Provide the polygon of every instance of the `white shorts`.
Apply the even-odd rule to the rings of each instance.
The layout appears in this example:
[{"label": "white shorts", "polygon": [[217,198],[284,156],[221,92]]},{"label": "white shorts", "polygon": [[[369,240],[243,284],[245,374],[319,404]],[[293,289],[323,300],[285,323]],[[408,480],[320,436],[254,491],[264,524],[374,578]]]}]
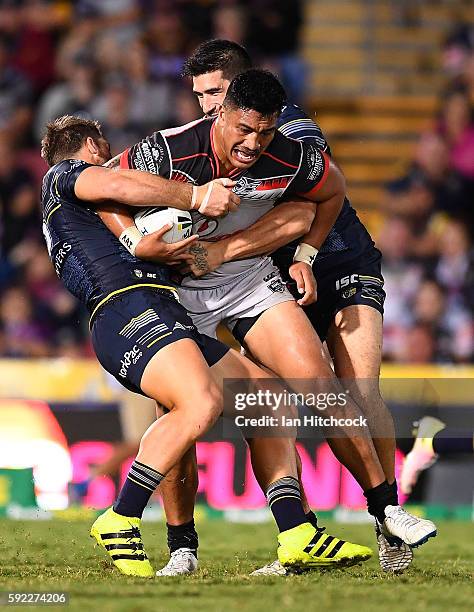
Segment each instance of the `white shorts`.
[{"label": "white shorts", "polygon": [[[232,332],[238,321],[257,317],[270,308],[280,303],[294,300],[281,278],[279,271],[268,258],[264,258],[261,262],[245,273],[234,277],[230,282],[214,288],[179,288],[179,298],[182,305],[187,311],[200,333],[216,338],[217,327],[221,322]],[[243,338],[236,338],[241,342]]]}]

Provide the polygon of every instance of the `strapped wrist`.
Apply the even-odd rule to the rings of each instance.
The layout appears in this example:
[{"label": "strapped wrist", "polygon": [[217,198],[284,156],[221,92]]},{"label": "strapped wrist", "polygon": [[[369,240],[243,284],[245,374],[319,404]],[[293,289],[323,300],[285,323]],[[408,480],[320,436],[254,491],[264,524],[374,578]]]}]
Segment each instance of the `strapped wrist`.
[{"label": "strapped wrist", "polygon": [[130,226],[123,231],[118,239],[134,257],[135,255],[136,248],[143,236],[136,226]]},{"label": "strapped wrist", "polygon": [[314,262],[319,251],[314,247],[308,244],[304,243],[300,243],[297,248],[295,254],[293,258],[293,262],[297,262],[297,261],[306,263],[311,266],[312,266]]}]

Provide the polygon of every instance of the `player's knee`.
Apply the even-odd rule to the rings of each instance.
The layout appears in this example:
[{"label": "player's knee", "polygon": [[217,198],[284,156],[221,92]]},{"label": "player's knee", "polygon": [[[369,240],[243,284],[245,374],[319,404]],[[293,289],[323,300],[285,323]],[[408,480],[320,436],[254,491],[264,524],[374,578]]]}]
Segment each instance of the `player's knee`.
[{"label": "player's knee", "polygon": [[222,394],[217,387],[210,387],[200,393],[197,400],[193,400],[192,406],[189,407],[189,412],[188,421],[193,427],[195,431],[194,437],[197,439],[204,433],[213,426],[222,412],[223,408],[223,399]]}]

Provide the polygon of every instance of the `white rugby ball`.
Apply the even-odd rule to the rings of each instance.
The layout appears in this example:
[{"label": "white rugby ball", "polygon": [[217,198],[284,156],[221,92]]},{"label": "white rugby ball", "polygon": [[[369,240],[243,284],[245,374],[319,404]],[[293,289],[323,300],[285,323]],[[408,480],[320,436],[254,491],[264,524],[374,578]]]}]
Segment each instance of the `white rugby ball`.
[{"label": "white rugby ball", "polygon": [[192,232],[192,220],[190,212],[173,208],[145,208],[136,213],[134,217],[135,223],[140,232],[144,235],[150,234],[158,230],[168,223],[172,223],[173,227],[163,235],[163,240],[168,243],[175,243],[191,236]]}]

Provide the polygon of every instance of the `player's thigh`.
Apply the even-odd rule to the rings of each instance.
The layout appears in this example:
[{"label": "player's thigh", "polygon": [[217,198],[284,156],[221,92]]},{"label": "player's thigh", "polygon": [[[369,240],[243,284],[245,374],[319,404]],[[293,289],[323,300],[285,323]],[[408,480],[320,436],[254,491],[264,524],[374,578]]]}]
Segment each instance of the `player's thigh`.
[{"label": "player's thigh", "polygon": [[157,401],[166,408],[171,409],[177,406],[188,405],[192,402],[195,402],[197,413],[199,409],[199,402],[209,399],[221,402],[221,391],[212,376],[211,371],[198,345],[191,338],[184,338],[164,347],[150,359],[143,372],[140,385],[143,392]]},{"label": "player's thigh", "polygon": [[370,379],[379,377],[382,351],[383,327],[382,313],[370,306],[358,304],[349,306],[336,313],[334,320],[328,331],[327,344],[334,363],[336,375],[341,378],[363,378]]},{"label": "player's thigh", "polygon": [[294,301],[288,301],[276,305],[265,311],[255,322],[245,336],[244,341],[246,347],[257,360],[280,376],[287,378],[301,378],[332,377],[332,372],[324,356],[320,339],[303,311]]}]

